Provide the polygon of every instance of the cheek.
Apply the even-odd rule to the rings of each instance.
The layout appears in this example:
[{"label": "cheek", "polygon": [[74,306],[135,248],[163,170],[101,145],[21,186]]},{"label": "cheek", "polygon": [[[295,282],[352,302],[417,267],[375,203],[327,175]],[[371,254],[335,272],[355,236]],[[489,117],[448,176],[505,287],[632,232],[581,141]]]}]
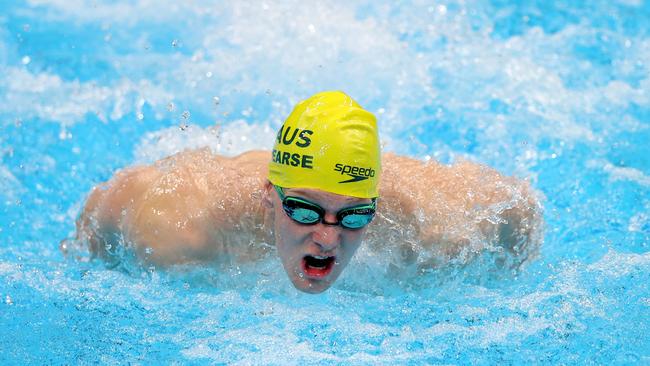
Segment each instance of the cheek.
[{"label": "cheek", "polygon": [[362,243],[362,241],[365,236],[366,229],[361,229],[363,230],[349,232],[345,234],[344,241],[346,249],[346,254],[350,257],[353,255]]},{"label": "cheek", "polygon": [[293,223],[286,215],[283,210],[275,211],[276,216],[274,222],[274,230],[276,245],[279,251],[288,251],[299,244],[304,236],[300,227]]}]

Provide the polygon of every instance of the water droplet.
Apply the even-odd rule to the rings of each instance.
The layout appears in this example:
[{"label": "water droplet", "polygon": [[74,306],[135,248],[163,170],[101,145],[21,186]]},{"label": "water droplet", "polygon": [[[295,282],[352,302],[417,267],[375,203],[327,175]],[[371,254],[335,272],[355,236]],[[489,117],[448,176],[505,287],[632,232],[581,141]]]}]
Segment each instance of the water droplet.
[{"label": "water droplet", "polygon": [[209,72],[206,72],[205,76],[208,78],[211,78],[213,75],[211,71],[207,71]]},{"label": "water droplet", "polygon": [[21,61],[23,65],[26,65],[30,63],[31,62],[31,58],[28,56],[24,56]]},{"label": "water droplet", "polygon": [[185,131],[188,127],[188,125],[184,123],[182,123],[179,125],[179,129],[182,131]]},{"label": "water droplet", "polygon": [[308,26],[308,30],[312,33],[315,33],[316,30],[314,25],[313,24],[309,24]]},{"label": "water droplet", "polygon": [[173,102],[169,102],[167,106],[168,111],[174,111],[175,107],[174,103]]},{"label": "water droplet", "polygon": [[177,41],[179,40],[174,39],[171,44],[174,48],[178,47],[179,42]]},{"label": "water droplet", "polygon": [[149,255],[153,253],[153,248],[149,247],[146,247],[145,249],[145,253]]},{"label": "water droplet", "polygon": [[182,115],[181,115],[184,120],[188,120],[191,115],[189,111],[186,110],[182,112]]},{"label": "water droplet", "polygon": [[12,298],[8,295],[6,295],[5,298],[5,303],[8,305],[12,305],[13,303]]},{"label": "water droplet", "polygon": [[220,98],[218,96],[214,96],[213,98],[213,102],[215,106],[218,106],[220,103]]},{"label": "water droplet", "polygon": [[138,113],[137,115],[137,119],[139,120],[143,120],[144,118],[144,117],[143,113]]},{"label": "water droplet", "polygon": [[220,127],[221,127],[218,123],[213,126],[209,128],[209,132],[213,135],[217,137],[219,136]]}]

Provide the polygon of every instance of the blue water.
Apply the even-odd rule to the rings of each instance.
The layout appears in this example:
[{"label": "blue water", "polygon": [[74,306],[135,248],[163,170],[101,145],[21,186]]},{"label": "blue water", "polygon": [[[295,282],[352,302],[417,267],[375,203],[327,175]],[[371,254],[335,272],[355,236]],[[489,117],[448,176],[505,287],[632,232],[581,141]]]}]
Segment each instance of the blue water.
[{"label": "blue water", "polygon": [[[387,364],[650,364],[650,1],[478,1],[332,2],[321,4],[255,2],[97,1],[1,1],[0,7],[0,364],[17,364]],[[256,148],[269,148],[275,131],[296,101],[323,89],[342,89],[378,115],[385,150],[446,163],[467,159],[493,166],[505,174],[527,179],[544,197],[546,232],[540,256],[518,273],[506,273],[481,261],[439,273],[396,277],[363,248],[335,287],[316,297],[295,291],[273,255],[255,264],[238,264],[223,268],[176,268],[165,271],[136,267],[121,271],[105,269],[102,263],[63,258],[57,243],[74,232],[74,221],[89,189],[123,167],[152,161],[182,149],[207,145],[217,152],[230,155]]]}]

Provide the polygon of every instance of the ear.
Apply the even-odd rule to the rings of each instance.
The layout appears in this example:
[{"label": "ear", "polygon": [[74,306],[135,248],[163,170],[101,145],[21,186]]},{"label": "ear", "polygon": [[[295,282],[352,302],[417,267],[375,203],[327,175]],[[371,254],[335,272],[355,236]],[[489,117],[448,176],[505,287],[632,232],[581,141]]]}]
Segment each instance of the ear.
[{"label": "ear", "polygon": [[262,200],[263,205],[268,208],[273,208],[274,203],[273,202],[272,194],[274,194],[273,189],[272,183],[270,181],[266,180],[263,190],[263,195]]}]

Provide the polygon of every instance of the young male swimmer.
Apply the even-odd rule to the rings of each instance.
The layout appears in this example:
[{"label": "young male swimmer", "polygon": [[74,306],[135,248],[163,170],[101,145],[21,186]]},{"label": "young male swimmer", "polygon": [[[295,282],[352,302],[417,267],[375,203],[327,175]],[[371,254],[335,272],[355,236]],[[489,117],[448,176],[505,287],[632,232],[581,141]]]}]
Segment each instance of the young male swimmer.
[{"label": "young male swimmer", "polygon": [[421,268],[434,268],[459,257],[467,259],[486,248],[497,248],[511,257],[510,266],[517,266],[537,253],[541,240],[541,208],[527,183],[501,175],[487,167],[465,162],[449,167],[432,162],[427,163],[390,154],[380,156],[376,118],[343,92],[322,92],[298,104],[280,129],[272,152],[253,151],[231,158],[214,155],[207,149],[179,153],[148,166],[138,166],[119,171],[109,182],[94,188],[77,223],[76,241],[88,245],[92,253],[110,262],[120,259],[114,254],[119,246],[131,247],[143,261],[159,265],[216,261],[226,258],[236,261],[256,260],[268,251],[266,243],[274,244],[285,270],[296,289],[318,294],[330,287],[347,265],[363,241],[373,250],[385,250],[396,255],[399,262],[415,264]]}]

